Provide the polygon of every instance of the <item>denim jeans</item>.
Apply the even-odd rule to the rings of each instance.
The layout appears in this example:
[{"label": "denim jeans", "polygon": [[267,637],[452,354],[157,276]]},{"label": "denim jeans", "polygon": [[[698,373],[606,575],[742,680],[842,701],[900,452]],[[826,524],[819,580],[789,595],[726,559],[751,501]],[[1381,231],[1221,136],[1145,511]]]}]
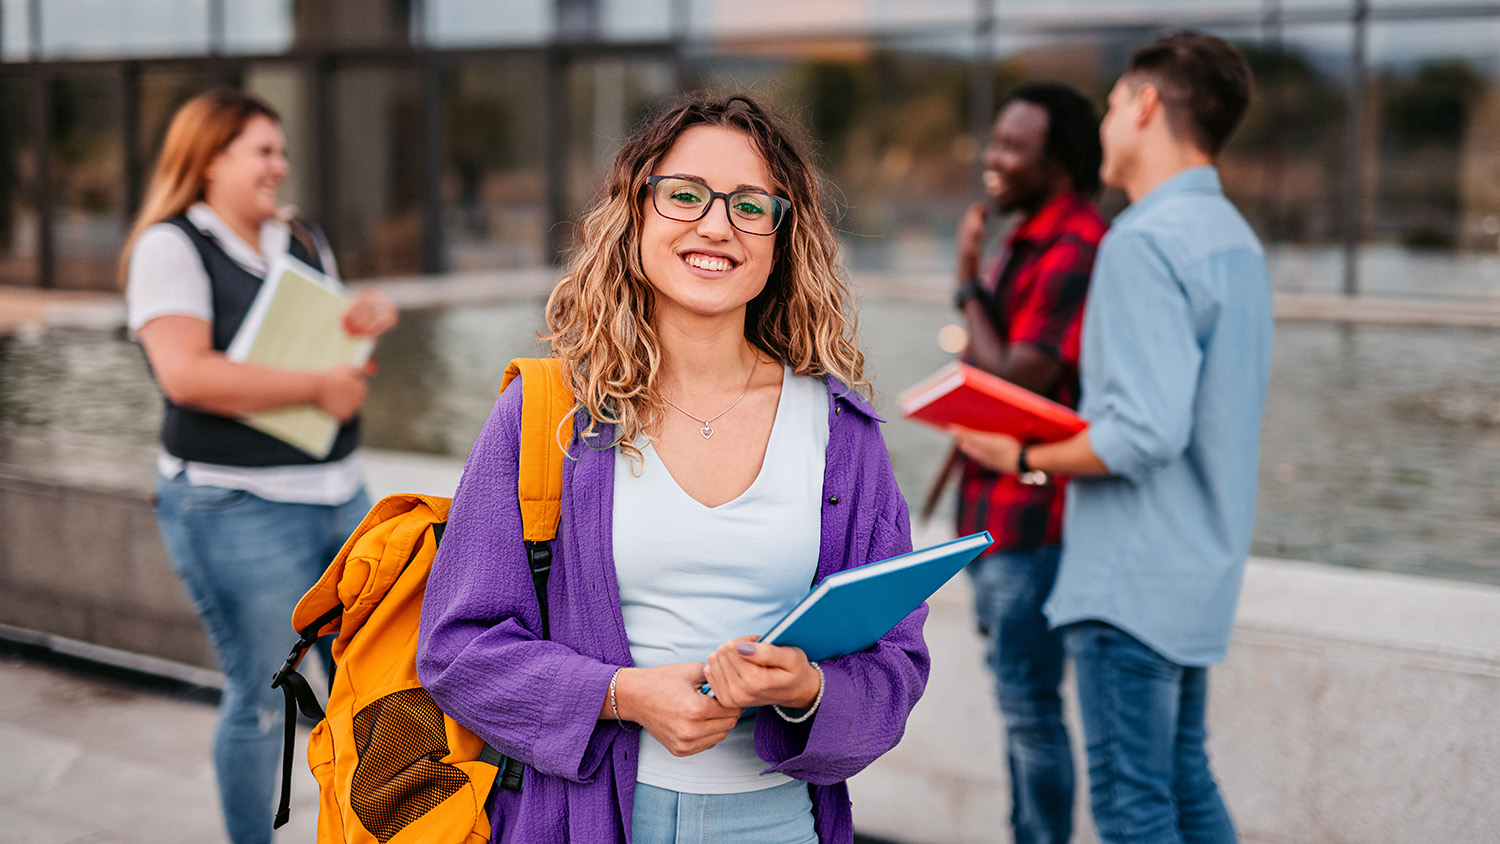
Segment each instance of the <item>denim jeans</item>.
[{"label": "denim jeans", "polygon": [[1012,796],[1011,820],[1016,844],[1067,844],[1072,830],[1075,772],[1059,691],[1063,673],[1064,653],[1059,633],[1050,630],[1042,609],[1057,574],[1061,548],[1055,545],[988,554],[967,566],[974,590],[976,615],[981,631],[988,639],[987,660],[993,675],[999,707],[1006,731],[1006,749]]},{"label": "denim jeans", "polygon": [[1119,628],[1097,622],[1082,622],[1062,629],[1069,656],[1073,658],[1087,748],[1092,809],[1101,844],[1233,844],[1238,838],[1211,772],[1206,747],[1207,668],[1176,665]]},{"label": "denim jeans", "polygon": [[807,783],[795,781],[759,791],[725,794],[700,794],[682,793],[641,783],[636,786],[630,839],[636,844],[818,844],[812,813],[812,806]]},{"label": "denim jeans", "polygon": [[211,486],[192,486],[181,473],[175,479],[158,478],[157,522],[174,569],[182,580],[215,647],[226,681],[214,745],[214,762],[226,828],[232,844],[270,844],[284,720],[284,695],[269,684],[297,637],[290,622],[294,606],[321,575],[370,506],[363,490],[346,504],[335,506],[271,502],[245,491]]}]

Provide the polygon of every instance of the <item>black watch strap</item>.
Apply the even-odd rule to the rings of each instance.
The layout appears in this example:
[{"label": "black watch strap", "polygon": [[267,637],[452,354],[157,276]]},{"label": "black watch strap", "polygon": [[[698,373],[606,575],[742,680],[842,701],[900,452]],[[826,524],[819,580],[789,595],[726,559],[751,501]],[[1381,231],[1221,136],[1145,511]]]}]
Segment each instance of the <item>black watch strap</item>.
[{"label": "black watch strap", "polygon": [[981,281],[976,277],[969,280],[955,290],[953,302],[955,308],[963,309],[968,301],[975,299],[984,301],[986,293]]},{"label": "black watch strap", "polygon": [[1050,480],[1048,473],[1031,467],[1027,458],[1029,446],[1023,444],[1017,454],[1017,474],[1022,484],[1029,486],[1039,486],[1048,484]]}]

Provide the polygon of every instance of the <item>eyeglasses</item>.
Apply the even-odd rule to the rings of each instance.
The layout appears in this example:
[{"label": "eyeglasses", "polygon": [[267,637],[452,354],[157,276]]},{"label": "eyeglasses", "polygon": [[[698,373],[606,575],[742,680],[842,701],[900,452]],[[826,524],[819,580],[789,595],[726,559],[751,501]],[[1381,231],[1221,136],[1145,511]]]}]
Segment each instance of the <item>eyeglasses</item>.
[{"label": "eyeglasses", "polygon": [[728,219],[735,229],[748,234],[761,236],[772,235],[791,208],[791,202],[787,199],[758,191],[740,190],[724,193],[714,191],[705,184],[697,180],[673,176],[654,175],[647,178],[646,183],[652,194],[653,205],[658,214],[668,219],[683,222],[696,222],[706,215],[716,199],[723,199]]}]

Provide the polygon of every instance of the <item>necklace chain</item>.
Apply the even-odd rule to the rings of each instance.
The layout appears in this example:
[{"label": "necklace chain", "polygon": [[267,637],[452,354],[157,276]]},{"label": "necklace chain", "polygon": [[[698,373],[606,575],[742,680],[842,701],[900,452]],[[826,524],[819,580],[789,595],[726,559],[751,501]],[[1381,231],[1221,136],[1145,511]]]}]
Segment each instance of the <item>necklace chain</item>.
[{"label": "necklace chain", "polygon": [[736,406],[748,394],[748,390],[759,363],[759,354],[757,353],[742,393],[727,407],[722,411],[706,419],[699,417],[687,411],[664,395],[662,397],[668,404],[701,424],[700,433],[705,439],[710,439],[716,431],[710,426],[712,422],[726,414]]}]

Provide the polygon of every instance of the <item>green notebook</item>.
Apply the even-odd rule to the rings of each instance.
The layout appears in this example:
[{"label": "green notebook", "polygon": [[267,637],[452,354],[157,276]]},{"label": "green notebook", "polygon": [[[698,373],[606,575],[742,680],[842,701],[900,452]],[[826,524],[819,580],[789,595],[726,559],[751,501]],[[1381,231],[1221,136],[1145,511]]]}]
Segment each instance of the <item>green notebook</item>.
[{"label": "green notebook", "polygon": [[[372,339],[349,336],[343,329],[341,320],[350,300],[337,282],[308,265],[286,254],[273,260],[265,280],[226,353],[228,360],[299,372],[321,371],[342,363],[361,367],[369,358],[374,344]],[[245,424],[276,437],[320,460],[329,455],[340,425],[336,419],[312,404],[253,413],[240,418]]]}]

